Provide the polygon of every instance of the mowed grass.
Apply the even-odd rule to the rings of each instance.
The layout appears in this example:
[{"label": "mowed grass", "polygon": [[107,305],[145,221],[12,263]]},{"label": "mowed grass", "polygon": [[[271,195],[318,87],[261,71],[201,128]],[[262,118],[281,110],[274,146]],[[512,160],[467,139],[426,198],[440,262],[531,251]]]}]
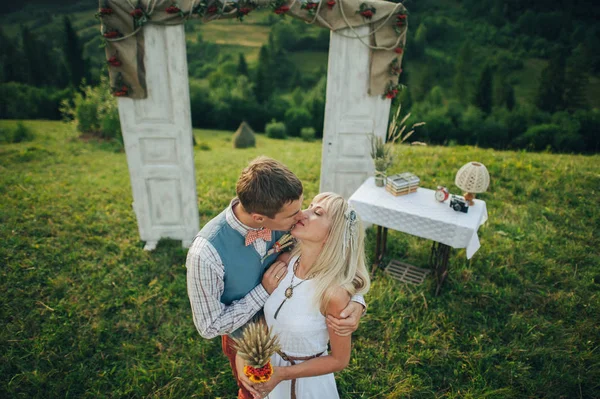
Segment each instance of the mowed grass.
[{"label": "mowed grass", "polygon": [[[218,44],[235,45],[250,47],[257,47],[259,50],[262,45],[267,43],[270,30],[269,26],[254,25],[245,22],[241,22],[236,19],[224,19],[214,21],[207,23],[203,23],[199,21],[193,23],[196,29],[201,32],[204,40]],[[192,31],[191,35],[194,36]]]},{"label": "mowed grass", "polygon": [[[440,295],[435,298],[432,278],[419,286],[404,285],[377,271],[367,301],[370,307],[353,339],[351,364],[336,376],[342,398],[600,398],[600,299],[599,210],[600,157],[504,152],[467,147],[402,147],[392,172],[409,170],[419,175],[425,188],[443,184],[458,192],[452,183],[455,171],[468,160],[479,160],[487,166],[493,179],[489,192],[479,196],[488,202],[489,220],[479,231],[482,247],[468,263],[463,249],[452,252],[450,275]],[[234,398],[236,389],[218,340],[203,340],[194,328],[186,291],[185,251],[177,241],[162,240],[154,252],[145,252],[137,232],[125,154],[107,144],[81,141],[69,127],[59,122],[25,122],[37,134],[34,142],[0,145],[0,249],[1,268],[0,397],[39,398],[78,397]],[[263,153],[285,162],[305,182],[306,206],[319,187],[321,142],[307,143],[296,140],[277,141],[258,135],[257,149],[233,150],[230,132],[196,130],[195,164],[201,225],[226,207],[233,195],[237,175],[249,160]],[[387,254],[426,268],[431,242],[390,231]],[[374,249],[374,230],[367,234],[367,254],[372,260]],[[14,127],[15,122],[0,120],[0,127]]]}]

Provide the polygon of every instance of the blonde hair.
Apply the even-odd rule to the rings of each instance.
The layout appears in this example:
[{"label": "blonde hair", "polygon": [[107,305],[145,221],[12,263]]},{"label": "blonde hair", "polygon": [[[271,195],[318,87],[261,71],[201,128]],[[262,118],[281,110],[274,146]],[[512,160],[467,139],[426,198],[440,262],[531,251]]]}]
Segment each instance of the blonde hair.
[{"label": "blonde hair", "polygon": [[[337,288],[342,287],[352,296],[356,294],[364,294],[369,290],[370,280],[366,265],[364,244],[365,234],[360,218],[350,208],[346,200],[338,194],[328,192],[317,195],[313,201],[319,202],[331,220],[331,227],[324,245],[315,262],[307,274],[313,278],[316,284],[315,295],[314,299],[319,306],[321,313],[325,315],[330,299]],[[300,255],[302,251],[301,241],[292,252],[292,256]],[[349,218],[356,218],[350,221]],[[351,246],[349,241],[353,241]]]}]

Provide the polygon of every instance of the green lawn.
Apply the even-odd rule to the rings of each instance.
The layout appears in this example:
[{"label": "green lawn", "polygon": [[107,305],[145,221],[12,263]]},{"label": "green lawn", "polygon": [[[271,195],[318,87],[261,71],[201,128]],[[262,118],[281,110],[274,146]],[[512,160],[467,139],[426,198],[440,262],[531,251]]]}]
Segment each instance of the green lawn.
[{"label": "green lawn", "polygon": [[[370,308],[354,338],[354,349],[350,367],[336,375],[342,398],[600,398],[600,237],[600,157],[505,152],[467,147],[403,147],[392,172],[410,170],[419,175],[425,188],[445,184],[454,192],[453,175],[466,161],[479,160],[488,166],[493,181],[489,192],[480,196],[488,204],[489,220],[480,231],[482,247],[469,263],[463,250],[454,251],[449,278],[441,294],[435,298],[432,278],[419,286],[402,285],[377,272],[367,299]],[[233,398],[235,388],[218,340],[203,340],[194,329],[186,291],[185,252],[176,241],[162,241],[153,253],[144,252],[137,231],[125,154],[111,150],[112,145],[80,140],[69,126],[57,122],[31,121],[25,123],[37,133],[33,142],[0,145],[0,257],[1,261],[0,397],[30,398],[86,397]],[[259,134],[256,149],[233,150],[229,132],[195,130],[196,139],[210,150],[195,149],[199,212],[202,225],[226,206],[234,193],[234,185],[241,168],[256,155],[267,154],[285,162],[305,182],[306,204],[318,189],[321,143],[270,140]],[[391,231],[388,255],[425,267],[431,242]],[[367,231],[368,256],[374,253],[374,230]],[[15,126],[13,121],[0,121],[0,127]]]}]

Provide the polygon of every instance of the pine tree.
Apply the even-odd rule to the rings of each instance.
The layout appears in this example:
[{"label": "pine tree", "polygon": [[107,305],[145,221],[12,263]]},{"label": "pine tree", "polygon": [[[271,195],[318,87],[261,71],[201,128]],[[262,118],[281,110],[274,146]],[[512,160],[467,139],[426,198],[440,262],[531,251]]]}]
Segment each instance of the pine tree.
[{"label": "pine tree", "polygon": [[[40,43],[26,26],[21,26],[21,34],[23,53],[26,61],[24,67],[27,83],[38,86],[42,85],[46,83],[46,77],[53,68],[51,68],[51,61],[47,55],[47,52],[42,43]],[[48,75],[52,76],[52,72]]]},{"label": "pine tree", "polygon": [[63,20],[64,30],[64,49],[65,59],[70,75],[70,83],[77,88],[81,83],[81,81],[87,77],[86,68],[86,61],[83,56],[82,46],[80,45],[78,36],[72,26],[70,19],[65,16]]},{"label": "pine tree", "polygon": [[473,104],[481,109],[484,113],[489,114],[492,108],[492,97],[493,73],[492,68],[488,63],[483,69],[480,76],[478,84],[473,97]]},{"label": "pine tree", "polygon": [[565,91],[564,94],[564,100],[567,110],[574,111],[578,109],[584,109],[588,107],[588,102],[585,91],[588,83],[588,76],[587,74],[590,68],[590,64],[583,45],[579,44],[572,52],[567,62]]},{"label": "pine tree", "polygon": [[508,110],[513,110],[516,104],[516,100],[513,86],[509,84],[508,85],[506,90],[505,103],[505,104]]},{"label": "pine tree", "polygon": [[259,103],[264,103],[268,100],[272,93],[273,87],[270,73],[271,62],[268,47],[263,45],[260,50],[258,63],[254,87],[254,90],[256,98]]},{"label": "pine tree", "polygon": [[293,77],[297,68],[295,64],[291,60],[288,55],[287,51],[283,49],[279,49],[275,51],[270,50],[271,55],[270,64],[270,74],[269,76],[271,80],[275,84],[278,89],[285,90],[291,88],[291,81],[290,77]]},{"label": "pine tree", "polygon": [[542,70],[538,91],[536,97],[536,105],[543,110],[551,113],[564,108],[565,75],[566,66],[564,56],[563,58],[560,51],[552,57],[547,67]]},{"label": "pine tree", "polygon": [[248,70],[248,66],[244,56],[242,53],[240,53],[238,62],[237,71],[238,75],[242,75],[249,76]]},{"label": "pine tree", "polygon": [[0,75],[1,82],[21,82],[25,83],[27,80],[27,76],[25,76],[25,70],[21,67],[25,62],[24,57],[18,46],[15,45],[14,41],[8,38],[0,28],[0,57],[2,72]]},{"label": "pine tree", "polygon": [[496,85],[495,103],[500,106],[505,106],[508,110],[512,110],[515,105],[515,97],[514,90],[511,84],[507,80],[506,76],[502,76],[498,81]]}]

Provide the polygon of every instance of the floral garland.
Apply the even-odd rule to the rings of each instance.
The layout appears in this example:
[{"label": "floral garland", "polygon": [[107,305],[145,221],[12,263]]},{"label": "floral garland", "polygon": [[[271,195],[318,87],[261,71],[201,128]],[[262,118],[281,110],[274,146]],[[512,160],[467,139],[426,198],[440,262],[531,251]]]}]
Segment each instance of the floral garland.
[{"label": "floral garland", "polygon": [[[162,11],[168,14],[176,14],[183,18],[195,15],[200,17],[211,16],[219,16],[225,13],[230,14],[235,10],[235,17],[241,21],[253,10],[260,7],[251,0],[243,0],[236,3],[231,1],[223,0],[202,0],[186,14],[175,0]],[[150,21],[152,12],[145,9],[138,0],[129,13],[134,21],[135,31],[125,36],[118,30],[111,27],[103,20],[115,13],[108,0],[104,0],[95,16],[102,21],[101,33],[104,39],[104,45],[111,41],[121,40],[134,34],[145,24]],[[313,17],[320,11],[320,1],[324,2],[328,10],[333,10],[338,1],[334,0],[301,0],[300,8]],[[294,2],[290,0],[271,0],[268,5],[274,13],[283,17],[289,12]],[[405,9],[395,14],[390,24],[396,34],[400,35],[404,32],[408,16]],[[124,83],[122,76],[119,72],[113,91],[114,96],[127,96],[132,92],[131,87]],[[375,7],[364,1],[355,13],[360,15],[366,20],[371,20],[377,11]],[[395,84],[390,80],[382,97],[392,99],[396,97],[405,85]],[[389,65],[389,74],[395,77],[402,73],[399,59],[395,58]],[[111,67],[119,68],[123,65],[116,52],[106,60],[107,64]],[[392,49],[396,54],[402,55],[405,47],[401,44]]]}]

